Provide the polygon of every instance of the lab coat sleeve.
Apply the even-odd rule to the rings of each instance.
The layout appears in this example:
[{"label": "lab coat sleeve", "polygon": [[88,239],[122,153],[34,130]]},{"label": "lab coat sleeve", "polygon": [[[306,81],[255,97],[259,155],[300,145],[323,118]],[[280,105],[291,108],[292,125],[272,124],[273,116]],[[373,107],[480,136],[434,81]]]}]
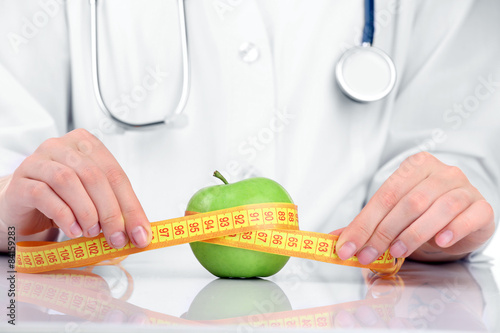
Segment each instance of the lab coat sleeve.
[{"label": "lab coat sleeve", "polygon": [[[455,7],[451,3],[429,4],[419,12],[420,17],[413,21],[412,42],[397,52],[396,56],[400,76],[394,100],[387,105],[392,113],[386,141],[379,168],[369,186],[367,201],[382,184],[397,168],[404,159],[422,150],[428,151],[444,163],[459,167],[494,209],[497,226],[500,212],[500,132],[500,46],[497,36],[490,31],[500,31],[500,21],[496,18],[500,8],[500,4],[496,2],[460,2],[467,5],[448,17],[448,27],[441,19]],[[432,27],[444,25],[446,29],[432,33]],[[473,254],[481,252],[486,245]]]},{"label": "lab coat sleeve", "polygon": [[27,0],[29,1],[12,1],[2,4],[0,27],[0,104],[0,177],[11,174],[26,157],[33,153],[42,142],[51,137],[61,136],[67,131],[70,100],[70,86],[69,45],[67,35],[65,2],[53,0],[41,1]]},{"label": "lab coat sleeve", "polygon": [[0,91],[4,92],[0,99],[0,176],[10,175],[17,168],[22,161],[36,149],[38,145],[46,139],[52,136],[57,136],[57,131],[54,119],[12,75],[0,64]]}]

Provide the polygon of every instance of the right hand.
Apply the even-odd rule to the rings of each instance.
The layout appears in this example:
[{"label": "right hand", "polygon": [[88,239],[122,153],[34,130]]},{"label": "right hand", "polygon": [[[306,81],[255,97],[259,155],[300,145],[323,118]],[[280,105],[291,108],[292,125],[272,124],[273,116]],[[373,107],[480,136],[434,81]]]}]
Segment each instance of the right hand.
[{"label": "right hand", "polygon": [[22,235],[34,234],[52,227],[59,227],[68,237],[75,238],[80,236],[91,237],[97,236],[102,229],[108,243],[115,248],[122,248],[130,239],[135,246],[142,248],[148,245],[151,239],[151,227],[143,209],[138,200],[126,175],[116,160],[103,144],[94,136],[85,130],[77,129],[59,138],[51,138],[42,143],[32,155],[27,157],[9,178],[6,185],[0,189],[0,224],[7,226],[15,226],[18,233]]}]

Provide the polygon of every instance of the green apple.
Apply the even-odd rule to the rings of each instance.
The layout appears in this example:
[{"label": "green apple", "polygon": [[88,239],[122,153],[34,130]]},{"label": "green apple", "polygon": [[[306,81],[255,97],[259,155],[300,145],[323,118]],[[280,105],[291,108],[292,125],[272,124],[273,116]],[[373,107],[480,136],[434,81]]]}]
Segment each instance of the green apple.
[{"label": "green apple", "polygon": [[[246,278],[270,276],[280,271],[290,257],[279,255],[201,242],[194,242],[190,244],[193,252],[200,263],[210,272],[216,276],[228,278]],[[293,203],[289,195],[283,187],[274,181],[266,178],[252,178],[230,184],[225,179],[217,170],[213,175],[222,180],[225,184],[204,188],[195,193],[188,204],[186,211],[200,213],[251,204],[278,202],[287,203]]]}]

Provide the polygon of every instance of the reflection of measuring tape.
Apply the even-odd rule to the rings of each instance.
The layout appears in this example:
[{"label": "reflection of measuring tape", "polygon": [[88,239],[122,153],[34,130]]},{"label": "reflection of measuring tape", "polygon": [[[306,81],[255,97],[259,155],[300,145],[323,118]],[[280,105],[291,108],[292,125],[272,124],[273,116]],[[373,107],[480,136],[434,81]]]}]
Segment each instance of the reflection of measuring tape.
[{"label": "reflection of measuring tape", "polygon": [[151,223],[153,237],[150,245],[142,249],[137,248],[130,242],[124,247],[120,249],[111,248],[102,234],[92,238],[81,238],[60,242],[17,242],[16,267],[18,272],[32,273],[48,271],[65,268],[87,266],[108,259],[159,248],[198,241],[203,241],[223,245],[282,255],[291,256],[344,265],[369,268],[379,272],[395,274],[401,265],[387,251],[370,265],[361,265],[356,257],[343,261],[338,258],[335,247],[338,236],[298,230],[298,221],[297,208],[294,204],[278,203],[248,205],[192,215]]},{"label": "reflection of measuring tape", "polygon": [[78,271],[74,272],[60,271],[46,275],[31,275],[23,276],[18,279],[18,300],[48,308],[73,316],[94,322],[105,322],[108,315],[111,311],[117,310],[123,313],[126,319],[141,313],[151,324],[162,325],[206,326],[211,325],[247,325],[252,327],[311,328],[330,328],[335,327],[335,318],[339,312],[344,311],[354,314],[358,308],[370,307],[384,323],[388,323],[394,316],[395,300],[392,296],[350,302],[306,309],[269,313],[261,313],[240,317],[215,320],[207,320],[201,321],[184,319],[145,309],[112,297],[105,281],[99,276],[92,273]]}]

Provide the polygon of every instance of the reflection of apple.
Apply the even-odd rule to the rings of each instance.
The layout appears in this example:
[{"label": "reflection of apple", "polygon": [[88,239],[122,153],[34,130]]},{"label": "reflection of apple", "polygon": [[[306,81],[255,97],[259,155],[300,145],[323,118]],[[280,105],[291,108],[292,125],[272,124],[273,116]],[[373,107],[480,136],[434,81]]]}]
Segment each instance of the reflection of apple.
[{"label": "reflection of apple", "polygon": [[[213,175],[222,180],[224,184],[204,188],[195,193],[188,204],[187,211],[200,213],[251,204],[278,202],[292,203],[292,199],[282,186],[268,178],[251,178],[229,185],[222,175],[216,171]],[[248,277],[265,277],[277,273],[288,261],[289,257],[273,254],[200,242],[190,243],[193,252],[200,263],[213,274],[219,277],[250,278]]]},{"label": "reflection of apple", "polygon": [[258,318],[255,314],[261,314],[273,312],[290,311],[291,305],[287,297],[279,286],[269,280],[256,279],[236,280],[216,279],[203,288],[196,296],[192,302],[188,311],[181,318],[192,320],[213,320],[246,316],[250,316]]}]

